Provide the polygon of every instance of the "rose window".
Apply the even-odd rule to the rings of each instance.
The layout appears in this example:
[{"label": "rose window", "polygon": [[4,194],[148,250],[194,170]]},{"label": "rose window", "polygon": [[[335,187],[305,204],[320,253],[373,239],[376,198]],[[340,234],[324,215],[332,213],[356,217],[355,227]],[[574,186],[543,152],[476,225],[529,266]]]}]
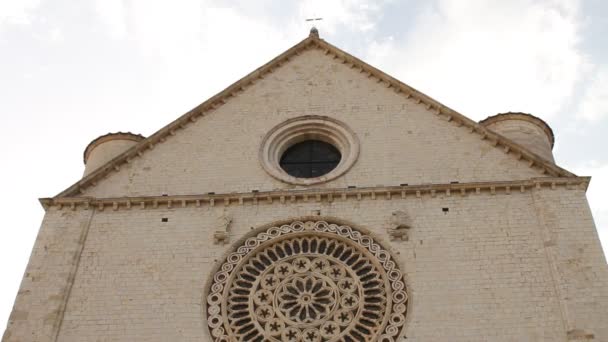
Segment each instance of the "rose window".
[{"label": "rose window", "polygon": [[326,279],[320,278],[320,275],[316,274],[311,276],[295,276],[285,282],[277,293],[277,301],[282,316],[294,324],[307,323],[311,323],[327,317],[333,310],[335,306],[337,296],[329,278]]},{"label": "rose window", "polygon": [[321,222],[295,222],[290,225],[272,228],[249,239],[228,257],[214,277],[207,300],[208,324],[214,341],[289,341],[314,342],[337,341],[396,341],[401,334],[405,320],[407,297],[402,275],[390,255],[371,238],[349,227]]}]

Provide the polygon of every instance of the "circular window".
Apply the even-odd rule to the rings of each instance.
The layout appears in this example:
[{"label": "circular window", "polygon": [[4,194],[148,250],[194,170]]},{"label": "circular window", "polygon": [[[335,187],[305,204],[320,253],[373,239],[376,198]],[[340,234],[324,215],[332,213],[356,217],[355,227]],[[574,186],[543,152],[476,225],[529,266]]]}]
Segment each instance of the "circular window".
[{"label": "circular window", "polygon": [[272,227],[246,240],[231,253],[212,276],[207,295],[207,324],[215,342],[242,341],[295,342],[365,341],[391,342],[400,341],[406,317],[408,297],[403,275],[390,253],[371,237],[348,226],[332,224],[322,221],[307,221]]},{"label": "circular window", "polygon": [[315,178],[326,174],[335,169],[341,159],[341,154],[332,144],[317,140],[308,140],[296,144],[288,148],[281,157],[280,164],[281,168],[290,175],[299,178]]},{"label": "circular window", "polygon": [[275,127],[264,137],[260,150],[260,161],[264,169],[272,176],[282,181],[294,184],[305,185],[317,184],[334,179],[347,171],[355,162],[359,153],[359,144],[356,135],[344,123],[328,117],[320,116],[305,116],[288,120]]}]

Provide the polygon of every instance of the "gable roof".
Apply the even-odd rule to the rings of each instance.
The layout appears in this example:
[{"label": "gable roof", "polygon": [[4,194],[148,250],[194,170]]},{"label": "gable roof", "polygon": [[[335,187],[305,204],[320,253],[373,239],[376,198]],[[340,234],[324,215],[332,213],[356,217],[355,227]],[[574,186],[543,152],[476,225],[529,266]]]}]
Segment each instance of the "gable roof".
[{"label": "gable roof", "polygon": [[308,37],[267,63],[181,116],[158,131],[131,148],[117,156],[88,175],[58,194],[54,198],[77,196],[112,172],[118,171],[123,164],[128,163],[133,159],[139,157],[149,149],[162,142],[170,135],[174,135],[182,128],[201,117],[209,114],[232,98],[237,96],[247,87],[264,78],[294,57],[309,49],[319,49],[329,56],[340,61],[352,69],[356,69],[381,83],[388,89],[392,90],[417,103],[424,104],[428,111],[467,130],[471,133],[479,134],[480,138],[489,140],[494,146],[522,161],[527,162],[529,166],[538,168],[541,173],[554,177],[577,177],[574,174],[539,156],[520,145],[472,120],[419,91],[321,39],[316,30],[312,30]]}]

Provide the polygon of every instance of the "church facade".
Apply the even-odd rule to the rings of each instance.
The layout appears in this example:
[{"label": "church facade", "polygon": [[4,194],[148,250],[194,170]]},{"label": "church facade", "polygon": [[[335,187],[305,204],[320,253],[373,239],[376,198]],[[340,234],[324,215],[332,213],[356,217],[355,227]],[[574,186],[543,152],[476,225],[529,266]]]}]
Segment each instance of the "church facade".
[{"label": "church facade", "polygon": [[477,123],[321,39],[314,29],[308,38],[148,137],[127,133],[108,134],[93,141],[85,151],[86,170],[83,178],[55,197],[40,199],[46,212],[2,341],[303,341],[608,341],[608,270],[585,194],[590,180],[558,167],[552,157],[553,133],[544,121],[524,113],[503,113]]}]

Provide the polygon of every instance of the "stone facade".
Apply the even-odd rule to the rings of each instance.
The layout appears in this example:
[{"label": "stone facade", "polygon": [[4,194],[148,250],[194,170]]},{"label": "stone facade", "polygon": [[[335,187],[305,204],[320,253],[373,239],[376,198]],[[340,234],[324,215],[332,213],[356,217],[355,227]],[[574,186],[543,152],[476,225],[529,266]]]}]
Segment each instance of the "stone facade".
[{"label": "stone facade", "polygon": [[[41,200],[47,211],[2,341],[214,341],[263,338],[280,341],[325,341],[350,338],[377,341],[608,341],[608,270],[585,195],[590,178],[575,176],[524,145],[474,122],[313,36],[153,135],[118,155],[55,198]],[[359,151],[351,167],[333,179],[310,185],[273,177],[263,165],[262,144],[269,131],[290,120],[303,117],[328,118],[344,124],[353,134]],[[287,252],[264,270],[249,276],[242,274],[251,258],[281,241],[324,238],[352,249],[372,272],[343,254],[307,245],[297,252]],[[327,263],[316,268],[309,265],[280,278],[274,267],[297,262],[311,263],[318,259]],[[256,319],[255,333],[237,332],[251,321],[238,322],[241,316]],[[262,312],[270,309],[282,330],[275,333]],[[300,286],[303,294],[296,304],[290,304],[289,290]],[[276,301],[268,302],[251,297],[266,289]],[[342,288],[345,278],[360,288],[354,293]],[[255,292],[245,285],[224,291],[240,280],[251,281]],[[304,133],[303,138],[333,136],[312,130]],[[343,325],[335,318],[338,312],[353,316]],[[277,275],[277,286],[260,283],[271,275]],[[364,319],[363,328],[348,323]],[[332,278],[331,266],[343,274]],[[382,310],[374,312],[375,297]],[[248,309],[238,306],[240,296]]]}]

